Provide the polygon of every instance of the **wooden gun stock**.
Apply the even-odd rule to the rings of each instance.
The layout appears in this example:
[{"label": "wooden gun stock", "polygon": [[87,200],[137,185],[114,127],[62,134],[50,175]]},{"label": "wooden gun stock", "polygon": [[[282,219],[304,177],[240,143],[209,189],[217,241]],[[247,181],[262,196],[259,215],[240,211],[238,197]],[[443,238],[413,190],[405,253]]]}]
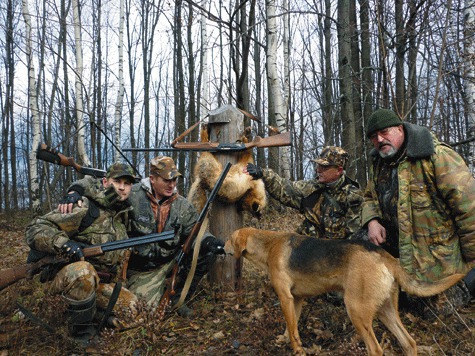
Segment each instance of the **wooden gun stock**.
[{"label": "wooden gun stock", "polygon": [[82,166],[77,163],[72,157],[67,157],[45,144],[39,144],[36,153],[36,158],[41,160],[63,166],[73,167],[76,171],[82,174],[101,178],[106,176],[106,171],[98,169],[87,167]]}]

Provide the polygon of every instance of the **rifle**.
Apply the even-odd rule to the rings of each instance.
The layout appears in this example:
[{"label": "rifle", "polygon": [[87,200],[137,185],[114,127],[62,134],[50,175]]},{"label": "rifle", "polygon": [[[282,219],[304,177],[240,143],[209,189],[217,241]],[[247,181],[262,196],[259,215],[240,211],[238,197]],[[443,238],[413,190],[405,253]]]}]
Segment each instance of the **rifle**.
[{"label": "rifle", "polygon": [[157,308],[159,320],[163,320],[167,308],[170,304],[172,296],[176,294],[175,287],[177,278],[181,263],[185,255],[189,254],[194,241],[198,234],[205,219],[211,204],[215,199],[219,190],[225,179],[228,172],[232,165],[229,161],[222,172],[209,195],[207,200],[196,222],[175,259],[175,261],[167,288],[161,298]]},{"label": "rifle", "polygon": [[[146,235],[137,237],[84,247],[82,250],[85,257],[93,257],[102,255],[107,252],[134,247],[166,240],[174,239],[175,231],[171,230],[165,232]],[[31,278],[42,270],[43,267],[52,264],[66,264],[70,261],[60,255],[48,255],[35,262],[29,263],[8,269],[0,270],[0,291],[21,279],[27,278]]]},{"label": "rifle", "polygon": [[67,157],[60,153],[56,150],[45,144],[39,144],[37,150],[36,154],[36,158],[41,160],[59,165],[72,167],[78,172],[85,175],[95,176],[93,177],[101,178],[106,176],[106,171],[94,168],[86,167],[80,165],[71,157]]},{"label": "rifle", "polygon": [[170,147],[146,148],[122,148],[123,151],[138,151],[142,152],[157,151],[177,151],[181,150],[190,151],[226,152],[234,152],[243,151],[255,147],[261,148],[264,147],[274,147],[287,146],[291,145],[291,136],[289,131],[263,138],[257,135],[252,142],[246,143],[230,143],[208,142],[178,142]]}]

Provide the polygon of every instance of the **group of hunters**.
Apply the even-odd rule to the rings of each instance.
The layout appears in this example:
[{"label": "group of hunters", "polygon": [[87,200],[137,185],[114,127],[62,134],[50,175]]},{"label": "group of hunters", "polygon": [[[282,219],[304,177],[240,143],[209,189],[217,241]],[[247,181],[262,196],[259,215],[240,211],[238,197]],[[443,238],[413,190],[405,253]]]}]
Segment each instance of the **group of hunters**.
[{"label": "group of hunters", "polygon": [[[344,173],[350,155],[340,147],[326,146],[315,161],[317,178],[309,180],[291,181],[281,177],[272,170],[249,163],[244,170],[254,179],[262,179],[269,194],[284,205],[297,209],[304,215],[304,221],[296,232],[320,238],[364,239],[382,247],[398,259],[403,268],[418,280],[434,281],[455,273],[467,274],[466,278],[442,294],[423,301],[425,305],[437,312],[448,312],[469,302],[475,296],[475,180],[461,156],[447,145],[439,141],[427,128],[404,122],[392,110],[380,109],[371,114],[366,127],[366,135],[373,145],[369,158],[370,165],[368,185],[363,193],[358,184]],[[150,176],[137,183],[132,167],[121,163],[111,165],[102,181],[88,177],[73,183],[58,209],[33,220],[26,229],[26,241],[30,248],[29,261],[45,254],[66,254],[72,262],[58,269],[46,268],[42,273],[42,281],[51,281],[48,292],[62,295],[67,302],[70,331],[74,336],[89,332],[88,327],[107,306],[117,281],[122,282],[113,313],[106,319],[110,326],[127,327],[140,322],[136,304],[141,298],[152,308],[157,305],[164,291],[175,257],[197,220],[198,214],[193,205],[176,191],[177,180],[181,175],[171,157],[159,156],[150,161]],[[88,245],[129,238],[170,230],[176,232],[172,239],[125,250],[110,252],[98,257],[85,260],[81,249]],[[188,295],[192,295],[202,277],[207,273],[219,254],[224,254],[224,241],[206,232],[200,248],[196,271]],[[186,256],[185,267],[181,271],[172,304],[177,302],[189,269],[191,257]],[[177,310],[180,315],[191,317],[193,312],[186,303]],[[407,299],[408,303],[420,303],[420,298]]]}]

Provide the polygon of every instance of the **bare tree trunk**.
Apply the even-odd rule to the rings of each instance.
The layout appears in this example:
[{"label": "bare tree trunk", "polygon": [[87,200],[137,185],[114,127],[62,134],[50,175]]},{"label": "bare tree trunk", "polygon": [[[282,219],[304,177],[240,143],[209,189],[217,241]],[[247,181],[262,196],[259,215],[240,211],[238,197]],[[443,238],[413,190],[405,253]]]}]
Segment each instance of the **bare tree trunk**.
[{"label": "bare tree trunk", "polygon": [[[118,79],[119,83],[119,88],[117,93],[117,97],[115,107],[115,118],[114,122],[115,132],[115,143],[119,148],[121,141],[120,141],[122,113],[124,93],[124,57],[123,50],[124,24],[125,20],[124,15],[124,0],[120,0],[120,8],[119,31],[119,42],[118,46],[119,62],[118,61],[119,68]],[[120,154],[118,150],[115,150],[115,161],[119,161],[120,157]]]},{"label": "bare tree trunk", "polygon": [[85,128],[83,124],[83,115],[84,111],[83,102],[83,56],[82,47],[80,15],[79,0],[73,0],[73,18],[74,26],[75,44],[76,54],[75,83],[76,113],[76,122],[78,126],[78,154],[80,162],[87,166],[91,164],[85,148]]},{"label": "bare tree trunk", "polygon": [[36,149],[40,142],[41,133],[40,130],[40,120],[38,106],[35,75],[35,69],[33,64],[32,51],[32,34],[31,19],[27,0],[23,0],[23,16],[25,23],[26,30],[25,33],[25,52],[27,57],[28,71],[28,85],[29,107],[32,119],[32,125],[33,141],[29,156],[30,189],[31,195],[30,197],[31,207],[34,213],[39,213],[40,205],[38,179],[38,166],[36,156]]},{"label": "bare tree trunk", "polygon": [[[353,152],[353,148],[356,146],[355,127],[355,122],[353,104],[352,75],[351,72],[351,37],[349,31],[349,23],[350,13],[349,0],[338,0],[338,46],[339,52],[338,56],[339,70],[340,101],[341,107],[340,117],[343,125],[342,138],[342,147],[349,152]],[[352,173],[350,169],[350,174]]]},{"label": "bare tree trunk", "polygon": [[[280,78],[278,74],[277,53],[277,32],[276,11],[275,0],[266,0],[267,45],[267,77],[269,92],[269,122],[272,126],[274,122],[280,132],[287,131],[287,114],[282,95],[282,90],[280,84]],[[269,149],[269,166],[275,169],[278,167],[277,171],[285,178],[290,178],[290,169],[287,155],[283,149],[281,154],[277,153],[280,151],[275,149]],[[285,160],[282,157],[287,156]]]},{"label": "bare tree trunk", "polygon": [[[464,14],[465,21],[464,36],[465,39],[464,44],[465,75],[464,87],[466,94],[466,103],[467,101],[466,113],[468,124],[468,138],[474,139],[475,135],[475,42],[474,38],[475,32],[475,0],[466,0],[466,4]],[[468,163],[472,173],[475,173],[475,141],[470,142],[470,150]]]}]

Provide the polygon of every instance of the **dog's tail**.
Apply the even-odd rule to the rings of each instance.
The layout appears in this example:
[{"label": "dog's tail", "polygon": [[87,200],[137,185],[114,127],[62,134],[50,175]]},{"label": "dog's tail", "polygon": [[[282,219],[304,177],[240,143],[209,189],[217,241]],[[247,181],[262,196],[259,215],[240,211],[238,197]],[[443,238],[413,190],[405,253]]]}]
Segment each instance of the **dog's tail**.
[{"label": "dog's tail", "polygon": [[441,293],[454,285],[464,277],[464,274],[454,274],[433,282],[429,282],[417,281],[412,277],[400,266],[399,261],[393,258],[386,258],[385,264],[404,291],[410,294],[422,297],[426,297]]}]

